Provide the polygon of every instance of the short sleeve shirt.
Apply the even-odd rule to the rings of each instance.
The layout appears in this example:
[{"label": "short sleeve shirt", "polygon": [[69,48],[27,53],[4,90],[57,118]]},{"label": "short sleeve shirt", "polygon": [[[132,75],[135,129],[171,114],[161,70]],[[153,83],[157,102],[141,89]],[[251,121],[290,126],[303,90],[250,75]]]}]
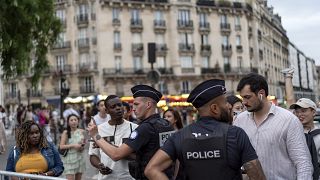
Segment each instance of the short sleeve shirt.
[{"label": "short sleeve shirt", "polygon": [[[240,169],[243,164],[250,161],[258,158],[256,153],[250,142],[248,137],[246,133],[241,128],[234,126],[230,126],[227,133],[227,155],[228,159],[227,159],[229,166],[235,169]],[[186,131],[188,129],[184,128],[176,133],[167,140],[164,145],[161,149],[167,153],[173,161],[177,159],[183,164],[182,145],[182,131]],[[195,133],[199,136],[205,135],[210,133],[210,128],[212,128],[220,123],[221,123],[210,117],[201,117],[198,121],[191,125],[186,128],[191,128],[191,133]],[[198,122],[201,126],[197,125]],[[208,128],[206,129],[202,127]]]}]

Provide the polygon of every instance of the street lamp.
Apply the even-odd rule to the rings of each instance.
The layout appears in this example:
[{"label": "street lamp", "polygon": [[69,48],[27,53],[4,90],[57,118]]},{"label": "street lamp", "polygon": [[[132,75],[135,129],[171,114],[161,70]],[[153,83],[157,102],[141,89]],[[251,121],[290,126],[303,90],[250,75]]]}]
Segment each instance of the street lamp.
[{"label": "street lamp", "polygon": [[59,123],[63,126],[64,125],[63,110],[64,112],[64,100],[69,94],[70,89],[65,87],[64,88],[64,84],[66,80],[66,78],[61,69],[60,72],[60,121],[62,121],[63,123]]}]

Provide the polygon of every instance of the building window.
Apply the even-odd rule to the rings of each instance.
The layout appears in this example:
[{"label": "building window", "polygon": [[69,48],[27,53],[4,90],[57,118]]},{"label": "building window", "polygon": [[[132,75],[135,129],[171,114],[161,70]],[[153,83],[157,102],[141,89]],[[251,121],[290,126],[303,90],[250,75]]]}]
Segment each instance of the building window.
[{"label": "building window", "polygon": [[228,57],[224,57],[224,68],[225,72],[230,72],[231,69],[230,60]]},{"label": "building window", "polygon": [[163,94],[168,94],[168,87],[166,82],[162,81],[159,82],[159,88],[158,86],[159,91]]},{"label": "building window", "polygon": [[66,40],[66,36],[65,32],[60,32],[62,33],[59,33],[57,41],[58,44],[63,45],[64,42],[65,44]]},{"label": "building window", "polygon": [[57,55],[56,58],[56,64],[57,70],[64,70],[65,65],[67,61],[67,56],[65,55]]},{"label": "building window", "polygon": [[155,20],[158,22],[163,20],[164,19],[163,16],[163,12],[159,10],[157,10],[157,12],[156,10],[154,14],[155,16]]},{"label": "building window", "polygon": [[165,57],[159,56],[156,58],[156,67],[159,68],[166,68],[166,66]]},{"label": "building window", "polygon": [[116,72],[120,72],[121,70],[122,65],[120,64],[122,64],[121,61],[121,56],[115,56],[115,66]]},{"label": "building window", "polygon": [[60,9],[56,11],[56,17],[58,18],[63,22],[66,20],[65,11],[66,10]]},{"label": "building window", "polygon": [[209,44],[209,40],[207,39],[209,39],[207,34],[202,34],[201,37],[201,45],[208,45]]},{"label": "building window", "polygon": [[79,57],[80,63],[79,61],[80,65],[81,66],[88,65],[90,61],[90,57],[88,53],[82,53],[79,55],[80,59]]},{"label": "building window", "polygon": [[181,93],[186,94],[186,93],[190,93],[190,87],[191,89],[190,82],[188,81],[182,81],[182,82],[181,86],[182,84]]},{"label": "building window", "polygon": [[227,15],[224,14],[220,16],[221,22],[221,24],[227,24],[228,23],[227,19]]},{"label": "building window", "polygon": [[94,92],[94,85],[93,80],[91,76],[87,77],[84,77],[82,80],[81,86],[80,89],[82,93],[89,93]]},{"label": "building window", "polygon": [[180,43],[185,45],[189,45],[192,44],[192,34],[184,33],[180,33]]},{"label": "building window", "polygon": [[242,67],[243,61],[241,56],[238,56],[237,59],[237,66],[240,68],[238,69],[242,69]]},{"label": "building window", "polygon": [[222,36],[222,44],[225,46],[229,45],[229,41],[228,36]]},{"label": "building window", "polygon": [[138,22],[136,21],[140,20],[140,11],[137,9],[132,9],[131,13],[132,17],[132,19],[134,22]]},{"label": "building window", "polygon": [[182,56],[181,58],[180,56],[181,66],[183,68],[192,68],[193,67],[193,63],[192,58],[191,56]]},{"label": "building window", "polygon": [[10,98],[14,98],[18,96],[17,89],[17,84],[15,83],[10,83],[9,86],[9,96]]},{"label": "building window", "polygon": [[88,9],[89,9],[87,4],[81,4],[80,6],[79,4],[78,11],[78,15],[83,16],[88,14]]},{"label": "building window", "polygon": [[202,58],[202,68],[209,68],[209,57],[207,56],[203,57]]},{"label": "building window", "polygon": [[79,34],[78,35],[79,39],[84,39],[88,37],[88,32],[87,28],[80,28],[79,30]]},{"label": "building window", "polygon": [[188,25],[188,24],[190,20],[190,11],[188,10],[179,10],[178,13],[178,20],[181,26],[182,25]]},{"label": "building window", "polygon": [[137,71],[138,71],[142,70],[142,66],[143,68],[142,63],[142,58],[137,56],[135,57],[133,57],[134,70]]},{"label": "building window", "polygon": [[240,46],[241,44],[241,37],[242,36],[238,35],[236,37],[236,46]]},{"label": "building window", "polygon": [[207,23],[207,14],[205,13],[200,13],[199,15],[199,19],[200,27],[205,27]]},{"label": "building window", "polygon": [[120,19],[119,14],[120,16],[120,9],[118,8],[113,8],[112,11],[112,20],[119,20]]},{"label": "building window", "polygon": [[240,16],[235,16],[235,26],[240,26]]},{"label": "building window", "polygon": [[120,39],[120,32],[118,31],[114,31],[114,43],[116,44],[120,44],[121,40]]}]

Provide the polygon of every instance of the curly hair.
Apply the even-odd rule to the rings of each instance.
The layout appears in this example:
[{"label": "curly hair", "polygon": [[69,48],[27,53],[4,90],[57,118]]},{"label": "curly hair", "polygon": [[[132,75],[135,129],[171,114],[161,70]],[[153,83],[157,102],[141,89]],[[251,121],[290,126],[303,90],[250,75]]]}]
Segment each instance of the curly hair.
[{"label": "curly hair", "polygon": [[30,148],[29,137],[31,129],[32,126],[34,125],[38,127],[39,128],[40,136],[39,144],[38,145],[39,149],[43,148],[48,147],[48,143],[46,137],[44,137],[43,131],[41,127],[36,123],[33,121],[26,121],[22,123],[17,133],[16,145],[22,150],[20,151],[24,153],[27,152]]}]

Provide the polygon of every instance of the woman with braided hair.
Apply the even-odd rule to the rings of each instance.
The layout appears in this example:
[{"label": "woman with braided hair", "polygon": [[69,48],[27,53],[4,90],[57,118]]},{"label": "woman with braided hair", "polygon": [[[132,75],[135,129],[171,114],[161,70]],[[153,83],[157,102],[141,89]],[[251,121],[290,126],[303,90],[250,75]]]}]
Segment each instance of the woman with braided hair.
[{"label": "woman with braided hair", "polygon": [[[17,134],[16,141],[16,145],[10,151],[7,162],[6,171],[18,172],[22,173],[37,174],[47,176],[60,176],[64,169],[64,167],[59,154],[55,146],[51,143],[47,141],[40,126],[33,121],[24,121],[21,125]],[[13,177],[12,180],[18,179]]]}]

